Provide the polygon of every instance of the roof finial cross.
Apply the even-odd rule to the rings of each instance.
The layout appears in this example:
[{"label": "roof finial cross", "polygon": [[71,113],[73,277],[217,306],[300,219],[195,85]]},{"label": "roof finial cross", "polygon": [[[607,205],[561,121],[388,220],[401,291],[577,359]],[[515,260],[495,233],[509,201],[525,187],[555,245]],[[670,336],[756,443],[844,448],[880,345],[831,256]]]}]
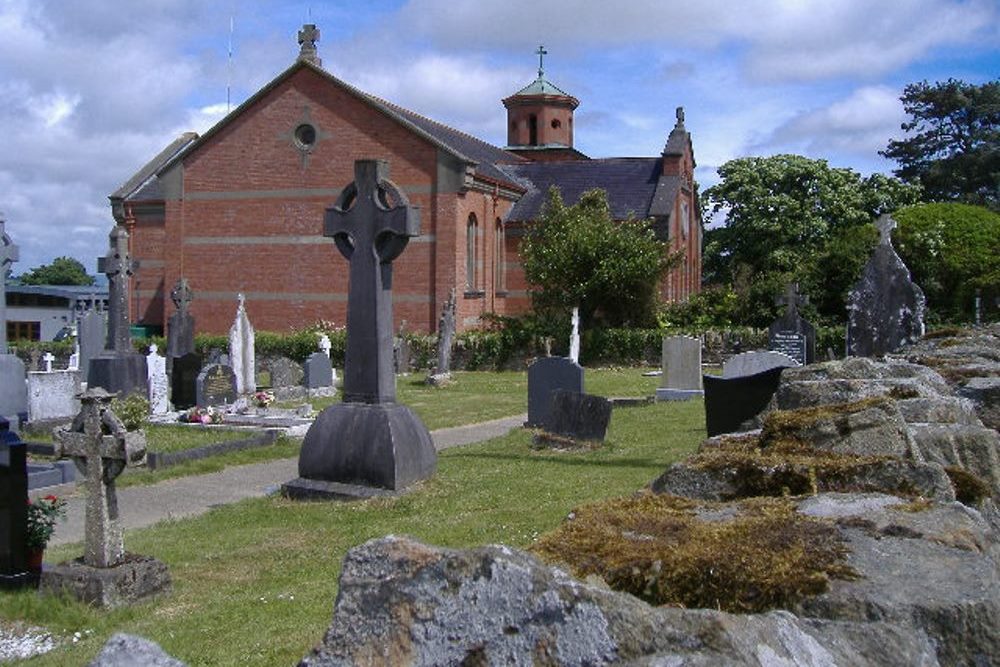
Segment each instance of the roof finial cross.
[{"label": "roof finial cross", "polygon": [[539,60],[538,77],[542,78],[544,74],[543,64],[543,60],[544,56],[548,53],[545,49],[543,45],[539,45],[538,49],[535,53],[539,56]]}]

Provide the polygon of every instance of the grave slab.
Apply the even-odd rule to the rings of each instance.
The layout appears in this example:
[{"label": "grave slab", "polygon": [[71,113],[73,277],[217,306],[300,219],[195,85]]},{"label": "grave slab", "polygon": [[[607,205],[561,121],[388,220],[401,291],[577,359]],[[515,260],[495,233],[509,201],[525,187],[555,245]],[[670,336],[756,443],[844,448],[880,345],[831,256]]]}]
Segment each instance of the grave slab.
[{"label": "grave slab", "polygon": [[544,427],[549,418],[551,407],[551,397],[553,391],[560,390],[582,394],[584,386],[584,370],[580,365],[568,358],[560,357],[545,357],[534,362],[528,369],[528,417],[525,426],[533,428]]}]

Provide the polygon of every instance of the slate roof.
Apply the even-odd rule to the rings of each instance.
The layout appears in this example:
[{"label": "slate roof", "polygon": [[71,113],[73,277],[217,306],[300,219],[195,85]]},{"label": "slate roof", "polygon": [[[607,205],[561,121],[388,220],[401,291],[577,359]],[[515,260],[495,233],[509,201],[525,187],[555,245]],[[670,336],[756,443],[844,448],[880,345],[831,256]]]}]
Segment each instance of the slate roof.
[{"label": "slate roof", "polygon": [[509,97],[545,95],[573,97],[556,86],[541,76],[540,76],[530,84]]},{"label": "slate roof", "polygon": [[527,222],[537,219],[546,200],[550,186],[558,186],[564,201],[568,206],[576,203],[584,192],[599,187],[606,190],[612,215],[615,219],[625,219],[631,216],[640,218],[669,214],[676,196],[678,184],[676,178],[662,177],[662,158],[610,158],[560,162],[535,162],[501,165],[501,169],[529,189],[514,206],[508,218],[509,222]]},{"label": "slate roof", "polygon": [[159,200],[163,198],[163,193],[156,175],[161,168],[186,149],[198,139],[197,133],[191,132],[184,132],[138,171],[124,184],[109,197],[113,199],[127,199],[135,201],[150,200]]}]

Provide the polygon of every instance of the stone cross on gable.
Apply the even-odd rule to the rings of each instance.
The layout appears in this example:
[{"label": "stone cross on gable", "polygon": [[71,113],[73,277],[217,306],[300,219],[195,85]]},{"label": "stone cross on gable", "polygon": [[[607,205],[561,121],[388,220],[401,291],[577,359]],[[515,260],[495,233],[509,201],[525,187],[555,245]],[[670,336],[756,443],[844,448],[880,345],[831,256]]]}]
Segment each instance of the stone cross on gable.
[{"label": "stone cross on gable", "polygon": [[786,287],[785,294],[776,298],[775,305],[782,305],[787,306],[786,315],[798,314],[798,307],[804,305],[808,304],[809,300],[807,295],[800,295],[798,291],[798,283],[789,283]]},{"label": "stone cross on gable", "polygon": [[105,349],[119,352],[131,352],[131,347],[129,327],[128,290],[129,279],[138,267],[138,263],[130,257],[128,247],[128,233],[124,227],[116,225],[109,235],[109,250],[107,255],[98,259],[98,271],[107,275],[109,284],[108,329]]},{"label": "stone cross on gable", "polygon": [[882,214],[875,223],[880,235],[880,244],[892,246],[892,241],[891,236],[893,231],[897,225],[896,221],[888,214]]},{"label": "stone cross on gable", "polygon": [[14,244],[5,230],[5,220],[0,213],[0,354],[7,354],[6,323],[6,279],[10,276],[12,264],[19,260],[19,253],[18,246]]},{"label": "stone cross on gable", "polygon": [[411,238],[420,234],[419,210],[410,205],[404,193],[388,179],[388,163],[380,160],[357,160],[355,164],[355,181],[345,188],[333,207],[326,209],[323,236],[332,237],[342,255],[350,262],[346,349],[343,388],[345,402],[390,403],[395,402],[395,383],[392,352],[392,261],[402,253]]},{"label": "stone cross on gable", "polygon": [[118,511],[115,480],[127,463],[139,460],[145,455],[145,447],[129,437],[120,421],[108,407],[114,396],[96,386],[79,395],[82,407],[72,426],[55,430],[56,457],[71,457],[84,475],[87,494],[85,526],[85,547],[84,562],[93,567],[107,568],[120,563],[124,557],[123,534]]},{"label": "stone cross on gable", "polygon": [[298,41],[300,48],[299,60],[304,60],[320,66],[321,62],[317,50],[316,43],[320,38],[320,32],[315,24],[304,24],[298,33]]},{"label": "stone cross on gable", "polygon": [[178,311],[187,311],[194,296],[194,294],[189,285],[187,279],[182,277],[176,283],[170,294],[172,300]]}]

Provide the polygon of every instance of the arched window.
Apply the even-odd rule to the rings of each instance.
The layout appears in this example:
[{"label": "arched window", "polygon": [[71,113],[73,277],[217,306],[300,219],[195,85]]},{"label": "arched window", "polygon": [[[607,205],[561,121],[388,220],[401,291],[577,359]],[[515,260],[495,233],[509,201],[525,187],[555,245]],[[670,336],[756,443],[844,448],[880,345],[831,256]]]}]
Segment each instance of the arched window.
[{"label": "arched window", "polygon": [[534,146],[538,146],[538,124],[536,115],[532,114],[529,117],[529,145]]},{"label": "arched window", "polygon": [[476,290],[478,282],[477,269],[478,230],[478,222],[475,214],[470,214],[467,221],[466,258],[466,290],[471,292]]},{"label": "arched window", "polygon": [[505,260],[506,256],[505,247],[505,232],[503,224],[500,218],[497,218],[495,222],[494,282],[494,292],[506,292],[506,279]]}]

